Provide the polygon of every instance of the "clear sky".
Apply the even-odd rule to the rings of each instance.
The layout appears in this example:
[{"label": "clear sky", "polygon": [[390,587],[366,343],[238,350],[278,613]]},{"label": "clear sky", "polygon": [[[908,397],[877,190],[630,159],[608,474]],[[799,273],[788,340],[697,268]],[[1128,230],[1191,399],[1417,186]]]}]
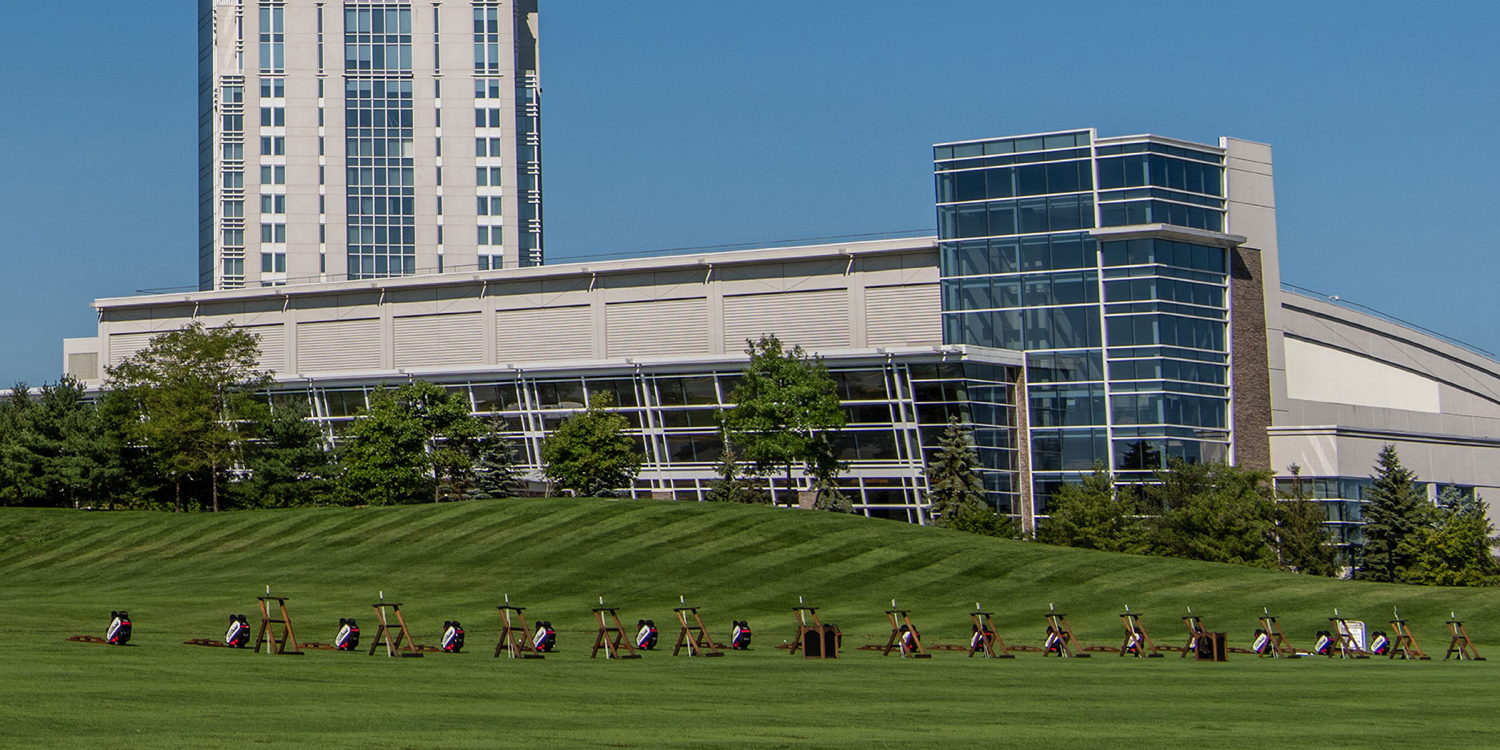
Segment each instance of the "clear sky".
[{"label": "clear sky", "polygon": [[[1283,279],[1364,304],[1500,353],[1494,299],[1500,243],[1500,2],[1015,3],[992,0],[768,2],[541,0],[546,242],[549,261],[668,248],[934,228],[930,143],[1088,126],[1107,136],[1146,132],[1213,143],[1222,134],[1274,145]],[[91,299],[196,283],[196,12],[191,2],[10,2],[0,52],[0,384],[54,380],[61,372],[61,338],[94,334]]]}]

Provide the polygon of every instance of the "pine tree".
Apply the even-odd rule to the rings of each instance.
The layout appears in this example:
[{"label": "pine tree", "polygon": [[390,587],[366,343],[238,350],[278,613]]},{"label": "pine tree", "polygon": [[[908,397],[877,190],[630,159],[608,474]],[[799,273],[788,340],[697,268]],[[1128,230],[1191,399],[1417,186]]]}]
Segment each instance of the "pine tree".
[{"label": "pine tree", "polygon": [[939,443],[939,449],[925,470],[928,481],[928,519],[936,525],[947,527],[956,519],[984,509],[984,487],[977,473],[978,463],[969,434],[964,430],[956,416],[951,416]]},{"label": "pine tree", "polygon": [[706,498],[710,502],[722,502],[752,504],[770,503],[769,495],[757,491],[743,475],[743,469],[733,448],[726,442],[725,450],[716,469],[717,478],[710,483]]},{"label": "pine tree", "polygon": [[523,479],[520,472],[518,451],[514,443],[500,435],[500,425],[492,423],[488,434],[476,441],[472,472],[472,485],[464,495],[465,499],[494,499],[514,497],[523,486]]},{"label": "pine tree", "polygon": [[1280,566],[1284,569],[1307,575],[1332,576],[1337,573],[1337,551],[1331,541],[1326,525],[1327,514],[1319,504],[1307,498],[1300,476],[1300,468],[1294,464],[1288,469],[1293,476],[1292,490],[1276,504],[1275,522]]},{"label": "pine tree", "polygon": [[1365,511],[1364,537],[1356,579],[1386,582],[1401,582],[1405,580],[1406,571],[1415,561],[1410,538],[1424,525],[1431,509],[1415,474],[1402,465],[1394,445],[1385,445],[1377,457],[1376,471]]}]

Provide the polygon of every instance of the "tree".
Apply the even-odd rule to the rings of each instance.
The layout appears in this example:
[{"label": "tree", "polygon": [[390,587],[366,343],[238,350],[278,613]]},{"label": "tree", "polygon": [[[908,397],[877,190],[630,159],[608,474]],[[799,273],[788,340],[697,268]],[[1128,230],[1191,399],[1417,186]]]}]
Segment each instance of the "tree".
[{"label": "tree", "polygon": [[322,429],[309,419],[311,411],[306,397],[287,396],[274,399],[261,404],[245,427],[251,438],[244,451],[243,463],[247,476],[235,486],[235,493],[244,507],[280,508],[312,506],[321,503],[331,490],[335,468]]},{"label": "tree", "polygon": [[474,442],[472,471],[473,482],[472,489],[463,496],[474,499],[493,499],[513,497],[522,489],[523,481],[519,467],[520,462],[516,445],[501,434],[504,427],[497,419],[487,424],[486,433]]},{"label": "tree", "polygon": [[588,408],[565,419],[554,432],[543,441],[541,450],[545,477],[559,489],[572,492],[576,496],[596,496],[607,491],[632,485],[644,458],[636,448],[635,440],[625,433],[629,425],[624,416],[608,412],[614,401],[606,391],[588,394]]},{"label": "tree", "polygon": [[715,470],[718,477],[710,483],[706,499],[711,502],[723,502],[753,504],[767,503],[771,500],[767,494],[757,491],[743,475],[741,465],[736,454],[726,441],[725,449]]},{"label": "tree", "polygon": [[253,392],[268,386],[270,374],[257,370],[259,336],[231,324],[211,330],[198,321],[182,328],[156,336],[145,349],[106,369],[113,396],[135,419],[126,422],[127,439],[147,450],[153,463],[168,477],[175,487],[175,510],[183,510],[183,485],[191,476],[204,475],[210,485],[212,510],[219,511],[219,475],[232,466],[247,436],[235,424]]},{"label": "tree", "polygon": [[1293,477],[1292,490],[1277,501],[1275,508],[1276,541],[1280,566],[1284,569],[1307,575],[1334,576],[1338,572],[1337,553],[1326,527],[1327,514],[1319,504],[1307,498],[1300,474],[1301,469],[1294,464],[1288,468]]},{"label": "tree", "polygon": [[[821,362],[805,353],[799,345],[785,351],[781,341],[774,335],[764,335],[756,342],[746,341],[750,361],[743,373],[741,383],[730,396],[735,406],[718,414],[727,442],[751,464],[756,474],[767,476],[784,471],[787,487],[791,489],[793,468],[799,466],[825,484],[843,468],[832,454],[832,445],[846,423],[846,417],[837,393],[837,387]],[[778,502],[773,483],[771,500]]]},{"label": "tree", "polygon": [[1085,476],[1081,484],[1063,484],[1051,497],[1047,506],[1049,516],[1038,528],[1036,540],[1048,544],[1116,552],[1142,552],[1144,533],[1141,522],[1137,516],[1134,494],[1128,489],[1116,489],[1112,476],[1102,462],[1096,462],[1090,475]]},{"label": "tree", "polygon": [[1432,510],[1429,523],[1408,537],[1406,547],[1412,561],[1404,577],[1408,583],[1447,586],[1500,586],[1500,561],[1494,556],[1495,530],[1488,517],[1488,505],[1477,495],[1463,493],[1452,485],[1447,485],[1439,495],[1437,508]]},{"label": "tree", "polygon": [[380,389],[371,394],[370,405],[349,427],[349,439],[340,456],[344,471],[340,488],[345,503],[384,505],[418,502],[424,494],[435,502],[441,501],[443,488],[463,484],[474,463],[469,443],[479,435],[483,426],[471,413],[467,399],[426,381],[415,381],[391,390]]},{"label": "tree", "polygon": [[1149,553],[1163,556],[1273,568],[1277,566],[1276,550],[1273,545],[1274,492],[1269,472],[1248,471],[1222,463],[1190,464],[1174,459],[1169,469],[1155,473],[1155,483],[1143,487],[1145,506],[1159,514],[1150,525]]},{"label": "tree", "polygon": [[932,461],[924,470],[928,481],[928,518],[937,526],[950,527],[955,519],[984,510],[984,487],[977,473],[978,461],[973,449],[971,435],[961,425],[957,416],[951,416],[939,443],[939,448]]},{"label": "tree", "polygon": [[1404,581],[1405,572],[1414,562],[1414,550],[1408,540],[1426,521],[1430,507],[1415,474],[1402,465],[1395,445],[1385,445],[1377,456],[1376,471],[1364,513],[1364,541],[1355,577],[1362,580],[1389,582]]}]

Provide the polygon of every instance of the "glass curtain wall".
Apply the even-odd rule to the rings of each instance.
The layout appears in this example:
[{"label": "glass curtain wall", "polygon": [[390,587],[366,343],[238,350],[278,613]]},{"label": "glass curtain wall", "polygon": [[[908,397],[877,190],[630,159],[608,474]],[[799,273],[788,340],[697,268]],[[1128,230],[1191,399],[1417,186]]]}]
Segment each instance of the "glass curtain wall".
[{"label": "glass curtain wall", "polygon": [[411,12],[410,5],[345,3],[345,116],[348,244],[347,269],[349,279],[378,278],[416,274],[415,221],[414,135]]},{"label": "glass curtain wall", "polygon": [[[894,363],[881,366],[830,368],[849,422],[836,443],[837,456],[849,466],[838,483],[861,514],[920,523],[925,494],[924,458],[935,452],[950,414],[973,423],[982,468],[980,472],[992,503],[1002,512],[1015,512],[1017,487],[1014,394],[1015,368],[975,363]],[[615,372],[596,375],[542,376],[441,383],[471,401],[474,413],[498,420],[529,471],[541,471],[540,444],[565,418],[587,407],[591,394],[610,393],[616,413],[624,415],[646,461],[635,487],[622,488],[633,496],[696,501],[705,499],[724,449],[715,412],[733,405],[730,396],[739,382],[738,370],[693,372]],[[344,387],[316,387],[311,394],[314,415],[336,440],[366,405],[372,386]],[[808,491],[811,483],[797,470],[791,490]],[[786,498],[784,477],[769,479]]]},{"label": "glass curtain wall", "polygon": [[1228,254],[1223,248],[1151,238],[1101,242],[1090,229],[1158,223],[1215,231],[1223,230],[1222,155],[1148,141],[1099,144],[1090,130],[935,146],[935,161],[945,342],[1026,351],[1030,450],[1037,513],[1045,513],[1046,499],[1061,482],[1076,481],[1099,463],[1133,480],[1177,457],[1190,462],[1224,460],[1228,450]]}]

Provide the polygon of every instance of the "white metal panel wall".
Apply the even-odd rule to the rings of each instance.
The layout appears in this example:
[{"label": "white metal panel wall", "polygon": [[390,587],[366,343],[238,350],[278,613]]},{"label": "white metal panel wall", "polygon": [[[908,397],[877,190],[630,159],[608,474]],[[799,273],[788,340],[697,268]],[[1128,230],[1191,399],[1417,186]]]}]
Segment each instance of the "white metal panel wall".
[{"label": "white metal panel wall", "polygon": [[497,359],[500,363],[544,360],[593,359],[591,309],[587,306],[561,307],[498,311],[496,323]]},{"label": "white metal panel wall", "polygon": [[758,339],[762,334],[775,333],[787,346],[798,345],[810,349],[851,347],[851,338],[847,289],[840,289],[774,294],[763,294],[726,297],[724,301],[724,324],[725,346],[727,350],[739,350],[743,341]]},{"label": "white metal panel wall", "polygon": [[304,372],[323,372],[347,370],[375,370],[381,367],[381,346],[380,323],[378,319],[351,320],[299,323],[296,328],[297,334],[298,370]]},{"label": "white metal panel wall", "polygon": [[110,367],[118,366],[123,360],[145,348],[149,345],[152,338],[165,332],[146,332],[142,333],[112,334],[108,336],[109,357],[108,362]]},{"label": "white metal panel wall", "polygon": [[258,368],[278,373],[286,370],[286,343],[284,326],[280,325],[248,327],[244,330],[259,336],[259,347]]},{"label": "white metal panel wall", "polygon": [[937,345],[942,343],[940,290],[937,284],[867,288],[865,293],[867,346],[914,346]]},{"label": "white metal panel wall", "polygon": [[394,320],[394,362],[397,367],[430,367],[482,365],[484,357],[482,319],[479,313],[454,314],[399,317]]},{"label": "white metal panel wall", "polygon": [[606,310],[607,357],[701,355],[709,353],[709,343],[706,300],[702,298],[609,304]]}]

